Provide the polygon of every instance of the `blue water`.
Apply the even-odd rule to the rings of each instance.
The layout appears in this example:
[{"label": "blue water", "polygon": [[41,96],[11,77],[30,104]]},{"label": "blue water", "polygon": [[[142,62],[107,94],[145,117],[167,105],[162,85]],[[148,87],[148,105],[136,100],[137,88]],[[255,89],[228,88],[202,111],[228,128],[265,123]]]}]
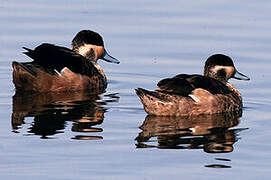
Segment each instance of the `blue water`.
[{"label": "blue water", "polygon": [[[100,1],[59,1],[55,2],[41,1],[18,1],[2,1],[0,5],[0,138],[0,158],[0,175],[1,179],[120,179],[211,179],[270,179],[271,146],[269,142],[271,124],[270,120],[271,94],[270,76],[271,58],[270,13],[271,3],[267,1],[200,1],[137,1],[133,2],[121,0],[104,2]],[[40,96],[16,97],[12,79],[11,61],[28,62],[29,58],[22,54],[22,46],[33,48],[44,42],[48,42],[63,46],[70,47],[72,37],[81,29],[93,29],[103,36],[107,51],[122,62],[118,65],[100,62],[109,80],[109,85],[106,92],[98,96],[83,94],[61,95],[44,97]],[[182,73],[202,73],[204,61],[213,53],[222,53],[232,57],[238,70],[251,78],[249,82],[230,80],[241,92],[245,103],[242,117],[220,118],[210,121],[211,118],[186,122],[179,119],[160,119],[148,117],[133,89],[139,87],[153,90],[160,79]]]}]

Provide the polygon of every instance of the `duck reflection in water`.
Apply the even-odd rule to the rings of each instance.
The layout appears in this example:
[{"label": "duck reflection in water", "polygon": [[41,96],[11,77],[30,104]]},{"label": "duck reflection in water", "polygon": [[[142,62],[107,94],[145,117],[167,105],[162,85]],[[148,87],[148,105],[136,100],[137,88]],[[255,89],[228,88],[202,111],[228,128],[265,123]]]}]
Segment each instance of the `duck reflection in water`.
[{"label": "duck reflection in water", "polygon": [[73,121],[71,131],[79,133],[71,139],[103,139],[103,136],[93,136],[88,133],[92,132],[96,133],[104,131],[101,129],[94,126],[102,124],[106,110],[103,106],[109,102],[116,102],[120,98],[114,94],[108,95],[104,95],[104,99],[103,101],[101,95],[93,94],[85,92],[60,92],[58,93],[44,93],[40,94],[24,93],[16,93],[13,97],[13,112],[11,121],[13,132],[18,133],[21,131],[27,117],[34,117],[34,121],[30,125],[27,131],[26,135],[38,135],[42,138],[49,138],[49,136],[53,136],[59,133],[63,133],[68,121]]},{"label": "duck reflection in water", "polygon": [[[237,113],[217,114],[210,115],[206,115],[183,117],[152,116],[148,115],[143,123],[140,127],[141,131],[136,139],[137,142],[136,147],[139,148],[150,148],[173,149],[202,149],[208,153],[224,153],[233,151],[233,144],[238,141],[238,133],[246,128],[228,129],[238,125],[240,121],[239,119],[242,115],[242,111]],[[157,142],[152,138],[157,138],[158,145],[154,144]]]}]

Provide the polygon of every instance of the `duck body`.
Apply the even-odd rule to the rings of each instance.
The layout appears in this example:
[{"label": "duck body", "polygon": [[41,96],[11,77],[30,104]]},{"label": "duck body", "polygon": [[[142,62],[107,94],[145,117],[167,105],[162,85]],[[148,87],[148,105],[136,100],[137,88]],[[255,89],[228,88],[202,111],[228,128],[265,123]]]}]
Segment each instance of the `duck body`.
[{"label": "duck body", "polygon": [[[233,65],[233,63],[217,62],[217,58],[225,57],[228,61],[232,62],[229,57],[218,54],[210,57],[206,62],[204,76],[200,75],[196,75],[180,74],[172,78],[166,78],[157,83],[158,88],[154,91],[150,91],[140,88],[136,89],[136,92],[142,103],[146,112],[151,115],[162,116],[185,116],[205,114],[210,114],[230,112],[238,111],[242,110],[242,98],[240,93],[233,85],[228,82],[228,79],[234,76],[237,72]],[[248,78],[239,72],[238,74],[243,75],[246,81]],[[212,62],[208,65],[209,61],[210,58]]]},{"label": "duck body", "polygon": [[[98,34],[88,30],[80,31],[72,42],[73,49],[68,48],[46,43],[41,44],[33,50],[23,47],[28,51],[23,53],[33,59],[33,61],[24,63],[14,62],[12,63],[13,69],[13,82],[17,91],[49,92],[56,91],[73,91],[86,90],[98,92],[102,92],[106,89],[107,85],[106,77],[102,69],[97,63],[97,59],[101,58],[102,60],[107,55],[105,50],[103,48],[103,41],[97,43],[93,42],[90,44],[82,42],[85,37],[82,36],[82,32],[87,34],[91,33]],[[114,60],[118,63],[117,60],[110,56]],[[93,38],[93,34],[92,37],[87,38]]]},{"label": "duck body", "polygon": [[47,91],[76,91],[82,89],[89,89],[95,91],[103,90],[107,87],[107,83],[106,78],[101,68],[97,69],[94,63],[83,56],[79,54],[74,51],[64,47],[57,46],[50,44],[44,43],[39,46],[34,50],[26,49],[29,51],[24,53],[35,61],[31,62],[22,63],[14,62],[12,64],[14,70],[13,73],[13,81],[17,90],[22,91],[49,92]]},{"label": "duck body", "polygon": [[242,109],[242,98],[238,90],[234,86],[229,83],[225,85],[215,79],[202,76],[198,75],[193,75],[181,74],[172,78],[163,80],[158,83],[158,89],[155,91],[148,91],[141,88],[135,89],[142,102],[147,113],[151,115],[170,116],[185,116],[205,114],[211,114],[236,111]]}]

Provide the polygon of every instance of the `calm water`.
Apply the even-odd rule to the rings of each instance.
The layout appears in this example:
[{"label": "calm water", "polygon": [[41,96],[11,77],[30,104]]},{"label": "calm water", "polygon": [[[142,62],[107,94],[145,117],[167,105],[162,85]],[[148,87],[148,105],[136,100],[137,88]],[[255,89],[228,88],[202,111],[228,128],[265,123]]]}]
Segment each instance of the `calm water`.
[{"label": "calm water", "polygon": [[[0,98],[0,158],[0,179],[143,179],[221,179],[270,179],[271,152],[270,137],[271,118],[270,81],[271,54],[270,15],[271,2],[253,0],[244,2],[228,1],[197,1],[193,2],[183,1],[137,1],[133,2],[121,0],[104,2],[98,1],[58,1],[53,3],[45,1],[10,1],[2,0],[0,4]],[[22,52],[21,46],[33,48],[45,41],[69,47],[73,37],[80,29],[91,29],[100,33],[104,38],[106,47],[109,53],[122,62],[118,65],[101,62],[109,80],[109,86],[105,94],[98,95],[77,93],[73,94],[16,95],[13,87],[11,61],[30,61]],[[160,79],[173,76],[179,73],[202,73],[204,60],[213,53],[223,53],[232,57],[238,70],[251,78],[250,82],[231,81],[242,93],[244,100],[244,110],[242,114],[231,114],[223,116],[205,116],[188,119],[174,118],[158,118],[147,116],[133,90],[137,86],[153,90]]]}]

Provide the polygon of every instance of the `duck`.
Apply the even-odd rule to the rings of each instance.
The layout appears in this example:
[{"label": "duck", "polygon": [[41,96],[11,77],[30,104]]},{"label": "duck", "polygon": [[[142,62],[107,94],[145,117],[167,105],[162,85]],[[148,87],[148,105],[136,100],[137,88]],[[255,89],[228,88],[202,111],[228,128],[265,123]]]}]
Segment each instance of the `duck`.
[{"label": "duck", "polygon": [[64,47],[48,43],[43,43],[35,48],[34,50],[24,47],[22,48],[27,51],[23,53],[32,59],[32,62],[24,62],[22,63],[14,61],[12,62],[13,72],[13,82],[15,86],[16,92],[36,92],[40,93],[45,92],[69,92],[80,91],[103,92],[107,86],[107,79],[103,70],[97,62],[98,58],[109,62],[118,64],[121,62],[108,54],[104,47],[104,42],[102,37],[98,33],[91,30],[80,30],[72,40],[71,49]]},{"label": "duck", "polygon": [[155,90],[151,91],[141,88],[136,88],[135,90],[141,101],[145,110],[149,115],[160,116],[186,116],[206,114],[212,114],[234,112],[242,111],[243,106],[242,101],[242,97],[240,93],[232,84],[228,82],[229,79],[234,78],[238,80],[250,80],[250,78],[243,74],[237,71],[233,63],[233,61],[230,57],[223,54],[214,54],[207,59],[204,66],[204,75],[194,74],[180,74],[170,78],[166,78],[159,81]]}]

